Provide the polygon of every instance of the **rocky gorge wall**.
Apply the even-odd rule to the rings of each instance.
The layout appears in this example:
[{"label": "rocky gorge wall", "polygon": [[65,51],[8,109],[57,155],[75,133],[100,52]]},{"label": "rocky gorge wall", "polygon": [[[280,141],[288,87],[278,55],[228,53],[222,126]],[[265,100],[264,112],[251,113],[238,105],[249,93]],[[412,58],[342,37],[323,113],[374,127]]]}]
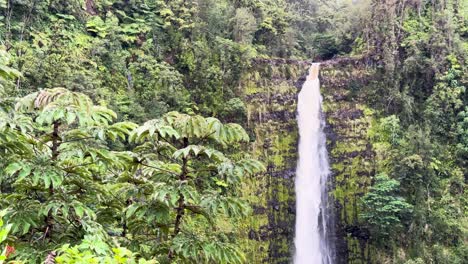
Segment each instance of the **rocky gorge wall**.
[{"label": "rocky gorge wall", "polygon": [[248,241],[245,241],[249,263],[290,263],[293,250],[292,243],[294,236],[295,208],[294,179],[297,157],[297,149],[298,135],[296,118],[297,93],[303,81],[301,77],[306,71],[308,66],[304,63],[285,63],[273,61],[255,62],[252,69],[243,81],[244,97],[247,106],[248,128],[255,141],[251,153],[267,165],[267,172],[245,182],[244,194],[253,206],[253,215],[244,222],[246,229]]},{"label": "rocky gorge wall", "polygon": [[368,242],[370,234],[362,228],[359,221],[361,210],[361,197],[367,192],[374,174],[375,162],[374,153],[368,135],[368,131],[372,126],[373,111],[366,106],[366,93],[361,92],[368,82],[372,75],[372,68],[368,68],[363,60],[345,60],[324,66],[321,71],[323,103],[323,109],[326,115],[327,125],[326,129],[327,137],[327,145],[332,173],[331,178],[331,196],[334,201],[335,224],[334,228],[337,259],[337,263],[373,263],[371,247]]},{"label": "rocky gorge wall", "polygon": [[[248,263],[264,263],[281,264],[291,263],[294,250],[295,200],[294,180],[297,160],[298,132],[296,117],[297,96],[304,81],[310,62],[290,60],[272,60],[264,59],[254,61],[251,71],[245,75],[242,84],[248,119],[247,126],[254,141],[252,155],[263,161],[267,166],[267,172],[254,178],[246,179],[244,183],[243,194],[253,206],[253,213],[251,217],[242,220],[239,224],[242,237],[246,238],[242,243],[248,258]],[[359,95],[360,87],[366,84],[371,72],[360,59],[340,59],[323,63],[321,69],[321,89],[324,100],[323,108],[327,121],[326,133],[332,173],[330,184],[332,190],[335,234],[331,237],[336,243],[339,263],[370,263],[371,248],[367,242],[369,235],[358,226],[361,198],[371,183],[371,177],[374,173],[373,164],[373,153],[371,145],[367,139],[367,131],[371,124],[372,111],[365,106],[365,94]]]}]

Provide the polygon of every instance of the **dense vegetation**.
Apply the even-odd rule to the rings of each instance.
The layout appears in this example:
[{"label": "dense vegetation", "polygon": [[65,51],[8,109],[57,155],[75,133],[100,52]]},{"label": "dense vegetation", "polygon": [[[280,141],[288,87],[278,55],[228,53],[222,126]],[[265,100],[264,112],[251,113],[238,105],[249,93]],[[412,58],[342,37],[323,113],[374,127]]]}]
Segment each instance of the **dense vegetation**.
[{"label": "dense vegetation", "polygon": [[[369,103],[379,110],[381,118],[376,121],[374,132],[374,143],[379,157],[378,172],[388,174],[392,179],[386,183],[386,187],[378,182],[375,188],[364,199],[364,203],[372,201],[372,195],[379,195],[379,189],[390,188],[395,180],[399,182],[399,194],[412,206],[410,216],[400,215],[400,222],[395,223],[392,233],[377,233],[374,237],[392,238],[392,243],[377,243],[383,248],[392,248],[397,247],[407,248],[406,252],[415,262],[444,263],[465,263],[468,259],[468,249],[466,245],[467,225],[467,197],[465,192],[467,169],[467,128],[466,124],[467,98],[466,62],[468,53],[466,5],[460,1],[432,1],[431,3],[422,1],[395,1],[393,5],[372,5],[374,17],[379,27],[371,31],[370,40],[379,57],[380,79],[370,86],[369,94],[375,94]],[[394,207],[386,206],[387,216],[399,213]],[[371,228],[379,223],[369,222]],[[381,228],[386,225],[379,225],[375,228]],[[393,221],[384,221],[387,225]]]},{"label": "dense vegetation", "polygon": [[[2,112],[2,150],[5,154],[2,186],[2,207],[8,208],[5,217],[9,219],[9,230],[16,235],[15,247],[19,250],[19,258],[28,256],[28,261],[40,260],[43,252],[52,252],[58,246],[63,245],[64,256],[57,257],[57,261],[87,258],[97,261],[111,251],[105,243],[119,238],[131,248],[140,251],[140,255],[172,260],[181,259],[222,263],[228,262],[241,263],[244,255],[234,246],[230,229],[231,219],[248,214],[249,206],[235,196],[236,187],[244,176],[261,172],[265,168],[258,161],[232,154],[233,159],[221,151],[230,145],[229,152],[233,152],[238,144],[250,140],[241,126],[234,124],[222,124],[217,118],[204,118],[198,115],[170,112],[158,119],[147,121],[141,126],[128,122],[111,123],[116,117],[114,112],[102,106],[93,105],[87,96],[61,88],[43,90],[20,99],[13,110]],[[121,142],[127,138],[134,151],[128,151]],[[76,250],[68,251],[69,243],[80,244]]]},{"label": "dense vegetation", "polygon": [[238,243],[238,219],[250,215],[250,205],[239,195],[243,178],[263,172],[266,166],[249,156],[249,132],[244,131],[247,117],[243,83],[245,76],[259,59],[326,60],[342,57],[363,58],[373,78],[367,85],[355,88],[353,92],[367,95],[367,105],[374,113],[369,138],[375,153],[375,179],[360,201],[359,229],[370,234],[370,243],[381,252],[373,260],[379,263],[396,260],[409,263],[468,263],[467,233],[468,229],[466,183],[468,152],[468,119],[466,65],[468,53],[468,8],[464,0],[363,0],[359,1],[271,0],[72,0],[0,0],[0,210],[0,264],[5,258],[30,263],[46,261],[64,263],[248,263]]}]

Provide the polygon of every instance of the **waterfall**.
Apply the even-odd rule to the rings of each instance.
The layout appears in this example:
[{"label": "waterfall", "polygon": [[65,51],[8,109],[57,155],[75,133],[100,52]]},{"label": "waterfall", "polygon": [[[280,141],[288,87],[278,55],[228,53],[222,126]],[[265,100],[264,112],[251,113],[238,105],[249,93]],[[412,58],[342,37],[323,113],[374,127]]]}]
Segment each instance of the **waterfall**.
[{"label": "waterfall", "polygon": [[311,67],[306,80],[299,95],[298,104],[298,121],[300,138],[299,145],[299,159],[296,174],[296,214],[295,249],[294,264],[333,264],[333,256],[328,237],[327,226],[329,215],[327,203],[328,201],[327,178],[330,173],[328,161],[328,154],[326,148],[326,137],[323,131],[325,124],[321,111],[322,98],[320,92],[320,82],[318,77],[319,71],[319,63],[314,63]]}]

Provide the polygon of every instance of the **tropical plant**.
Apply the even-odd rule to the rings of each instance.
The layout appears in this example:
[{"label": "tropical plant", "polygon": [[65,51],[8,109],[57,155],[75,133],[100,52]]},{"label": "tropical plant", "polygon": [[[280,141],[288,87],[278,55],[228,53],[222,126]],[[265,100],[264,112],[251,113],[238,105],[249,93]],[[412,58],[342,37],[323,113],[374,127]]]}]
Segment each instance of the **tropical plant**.
[{"label": "tropical plant", "polygon": [[[21,76],[21,73],[15,69],[10,67],[9,65],[10,61],[10,55],[6,52],[2,46],[0,46],[0,95],[2,98],[11,93],[7,93],[6,88],[7,85],[9,80],[16,78]],[[0,99],[0,104],[2,103]]]},{"label": "tropical plant", "polygon": [[375,183],[362,199],[364,210],[362,217],[369,226],[372,235],[377,239],[384,239],[390,237],[394,237],[402,227],[402,218],[411,211],[412,206],[406,202],[403,198],[397,196],[399,186],[399,182],[393,179],[390,179],[386,174],[378,174],[375,179]]},{"label": "tropical plant", "polygon": [[82,243],[73,247],[68,244],[63,245],[57,252],[58,256],[55,257],[54,261],[59,264],[99,264],[103,263],[106,264],[157,264],[157,260],[147,260],[140,258],[134,253],[125,248],[119,247],[111,249],[107,244],[97,241],[96,241],[94,236],[86,236]]},{"label": "tropical plant", "polygon": [[[248,204],[236,195],[243,177],[261,172],[266,168],[259,162],[246,156],[228,155],[234,151],[240,151],[240,145],[248,142],[249,138],[243,128],[236,124],[222,124],[217,118],[205,118],[199,115],[170,112],[160,119],[150,120],[134,130],[130,136],[130,141],[136,144],[133,169],[128,172],[122,173],[116,186],[116,191],[127,204],[123,225],[124,233],[129,234],[137,241],[143,241],[143,237],[158,245],[151,248],[152,254],[163,256],[161,260],[179,263],[243,263],[245,259],[243,254],[235,244],[232,222],[237,217],[246,216],[250,212]],[[151,244],[145,244],[148,249]]]},{"label": "tropical plant", "polygon": [[56,88],[36,92],[18,100],[15,109],[8,112],[0,112],[0,150],[4,158],[2,162],[0,206],[8,209],[5,217],[12,226],[11,231],[18,239],[14,242],[17,248],[26,247],[37,260],[44,256],[40,252],[52,250],[58,245],[80,240],[84,234],[99,235],[104,241],[107,235],[103,227],[108,221],[101,217],[112,209],[113,196],[105,187],[112,169],[122,168],[128,155],[124,153],[109,150],[107,142],[123,139],[136,125],[126,122],[112,124],[112,120],[116,117],[114,112],[102,106],[95,106],[87,96],[61,88]]},{"label": "tropical plant", "polygon": [[14,252],[14,248],[8,245],[4,246],[2,246],[3,242],[6,240],[9,233],[11,229],[12,225],[10,224],[5,225],[3,221],[3,216],[5,215],[6,211],[4,211],[6,210],[0,211],[0,264],[3,264],[10,254]]},{"label": "tropical plant", "polygon": [[[246,216],[250,211],[248,204],[236,196],[243,177],[261,172],[265,169],[259,161],[235,153],[243,153],[242,146],[249,142],[249,136],[239,124],[222,124],[217,118],[205,118],[198,115],[171,112],[158,119],[147,121],[141,127],[129,122],[111,123],[117,115],[106,107],[94,105],[88,96],[62,88],[54,88],[40,91],[19,99],[15,107],[0,113],[0,149],[6,158],[1,160],[3,169],[1,176],[1,207],[7,209],[5,216],[10,223],[12,234],[17,238],[14,242],[19,257],[35,262],[45,259],[54,259],[60,263],[81,263],[78,259],[103,263],[122,263],[135,260],[131,252],[117,246],[112,254],[112,237],[150,258],[157,256],[161,261],[224,263],[245,263],[244,255],[235,245],[233,223],[237,217]],[[127,137],[136,146],[133,152],[112,150],[125,148],[124,142]],[[55,251],[63,244],[81,244],[77,246],[62,246],[57,257]],[[148,240],[157,241],[156,248]]]}]

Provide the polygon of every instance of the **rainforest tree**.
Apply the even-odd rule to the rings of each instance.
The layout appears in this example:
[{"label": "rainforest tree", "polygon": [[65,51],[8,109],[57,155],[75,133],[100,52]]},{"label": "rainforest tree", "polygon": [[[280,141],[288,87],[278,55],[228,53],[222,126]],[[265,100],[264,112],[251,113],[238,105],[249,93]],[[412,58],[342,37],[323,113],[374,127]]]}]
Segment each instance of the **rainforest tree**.
[{"label": "rainforest tree", "polygon": [[[345,201],[355,201],[352,222],[347,219],[350,214],[337,205],[337,217],[344,239],[354,236],[353,229],[368,234],[357,242],[367,252],[361,256],[363,262],[466,263],[468,252],[466,245],[466,187],[468,140],[467,75],[468,33],[467,6],[462,0],[173,0],[78,0],[74,1],[0,0],[0,206],[3,222],[0,232],[0,258],[34,263],[48,260],[63,263],[87,262],[134,263],[239,263],[252,261],[242,252],[251,244],[238,242],[243,239],[265,244],[273,223],[283,227],[289,224],[276,217],[286,212],[295,215],[291,205],[280,208],[271,199],[288,200],[270,187],[278,182],[272,170],[276,161],[263,165],[253,157],[292,152],[286,143],[290,138],[274,138],[272,131],[285,105],[275,105],[274,101],[289,102],[296,90],[288,91],[278,73],[298,79],[291,66],[326,60],[341,74],[341,57],[363,71],[347,76],[352,84],[345,95],[334,103],[363,101],[359,109],[369,120],[369,131],[364,137],[367,156],[363,163],[373,165],[368,180],[356,193],[342,193]],[[259,232],[238,233],[249,229],[240,223],[252,210],[243,196],[244,189],[267,196],[269,200],[253,211],[273,210]],[[267,114],[264,108],[258,109],[268,128],[265,136],[252,124],[252,109],[260,105],[275,108]],[[335,183],[354,185],[354,178],[346,177]],[[291,95],[274,94],[276,85]],[[346,250],[354,250],[357,243],[347,241]],[[255,70],[261,63],[267,64],[262,74]],[[327,77],[332,84],[339,74]],[[355,164],[345,164],[353,173]],[[260,172],[262,179],[251,183]],[[248,103],[264,100],[265,105]],[[260,143],[252,148],[250,142]]]},{"label": "rainforest tree", "polygon": [[[244,256],[235,246],[234,239],[228,227],[234,218],[249,214],[249,205],[234,196],[242,177],[260,172],[266,169],[258,161],[232,154],[244,151],[241,145],[247,143],[249,139],[242,127],[236,124],[223,124],[215,118],[204,118],[198,115],[171,112],[159,119],[149,121],[140,127],[130,122],[112,123],[117,115],[106,107],[94,105],[86,95],[61,88],[55,88],[34,93],[20,99],[14,107],[2,111],[0,147],[3,155],[1,181],[2,208],[6,208],[5,218],[9,223],[7,227],[16,238],[12,243],[17,250],[18,257],[37,263],[46,257],[43,252],[48,252],[48,258],[55,257],[55,250],[66,244],[80,244],[78,248],[62,247],[63,255],[57,261],[83,257],[93,259],[106,258],[110,252],[115,239],[143,255],[168,261],[198,262],[203,260],[219,263],[243,263]],[[125,142],[127,138],[136,145],[134,152],[125,151]],[[131,252],[116,246],[116,256],[131,256]],[[87,250],[79,254],[81,248]],[[152,246],[158,240],[156,248]]]}]

